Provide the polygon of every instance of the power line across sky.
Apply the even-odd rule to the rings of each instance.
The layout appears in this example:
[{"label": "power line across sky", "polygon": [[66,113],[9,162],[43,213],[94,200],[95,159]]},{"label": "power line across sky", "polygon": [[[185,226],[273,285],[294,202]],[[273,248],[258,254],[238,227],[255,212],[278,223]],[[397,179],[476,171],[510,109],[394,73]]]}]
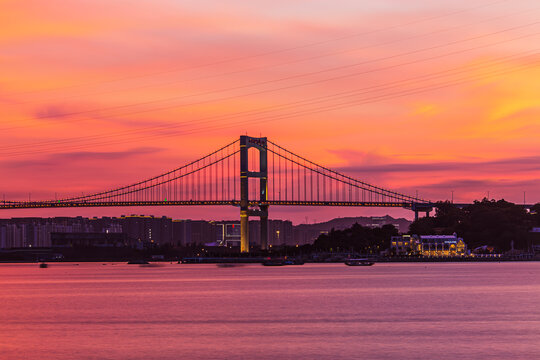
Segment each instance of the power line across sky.
[{"label": "power line across sky", "polygon": [[[214,90],[206,93],[179,96],[166,99],[161,99],[124,105],[70,112],[65,112],[56,116],[66,119],[70,122],[88,120],[83,117],[95,113],[103,117],[108,116],[102,112],[113,111],[112,116],[123,116],[196,105],[207,104],[249,96],[280,91],[310,85],[322,84],[334,80],[350,78],[356,76],[369,74],[397,68],[458,54],[462,54],[467,52],[513,42],[524,39],[533,39],[539,34],[535,32],[522,34],[501,40],[489,42],[483,42],[467,48],[444,52],[434,55],[403,62],[355,72],[335,75],[332,72],[350,69],[370,64],[375,64],[389,60],[434,50],[443,49],[454,45],[492,37],[495,35],[536,26],[539,22],[535,22],[479,35],[432,46],[426,47],[375,59],[317,71],[294,75],[267,81],[218,90]],[[116,112],[115,111],[175,100],[198,96],[224,92],[280,82],[329,72],[331,76],[320,79],[290,85],[280,86],[276,88],[257,90],[237,95],[231,95],[219,98],[199,100],[191,103],[173,104],[155,107]],[[55,124],[49,123],[21,125],[3,128],[4,131],[25,128],[36,128],[36,126],[50,126]],[[198,122],[202,120],[194,120],[190,121],[182,121],[173,125],[174,127],[183,126],[192,122]],[[163,126],[142,128],[141,131],[163,130]],[[48,118],[55,117],[54,115],[45,114],[33,118]],[[110,132],[95,136],[100,137],[110,137]],[[24,147],[31,144],[22,144],[14,147]],[[279,105],[272,107],[280,109]],[[219,121],[218,115],[214,121]],[[40,145],[39,142],[32,145]],[[64,141],[59,140],[58,144]],[[81,118],[76,119],[77,115]],[[82,140],[78,138],[73,140]]]},{"label": "power line across sky", "polygon": [[[419,189],[424,196],[460,184],[463,197],[494,181],[511,184],[527,184],[540,175],[532,171],[525,180],[519,167],[523,154],[534,156],[537,149],[540,86],[533,79],[540,77],[539,4],[525,0],[468,2],[423,1],[371,3],[347,2],[326,9],[323,3],[279,2],[270,9],[240,6],[223,8],[218,18],[194,3],[166,4],[157,0],[150,15],[145,3],[122,14],[104,4],[88,4],[88,15],[68,3],[64,8],[36,0],[37,13],[31,19],[26,11],[12,11],[1,35],[0,130],[3,134],[0,155],[7,178],[5,186],[23,191],[38,167],[49,170],[42,174],[44,187],[53,188],[57,171],[73,181],[74,194],[90,193],[77,184],[92,182],[91,188],[107,188],[97,174],[114,173],[119,177],[113,184],[136,183],[139,167],[156,174],[202,154],[215,145],[245,133],[266,135],[280,143],[295,143],[303,154],[325,166],[363,169],[362,164],[406,163],[414,165],[440,161],[452,164],[464,161],[495,163],[502,157],[509,167],[488,179],[476,174],[446,174],[427,178],[413,171],[385,173],[382,178],[374,171],[358,177],[388,189]],[[173,8],[183,14],[167,13]],[[23,6],[9,3],[5,8]],[[108,25],[105,19],[118,20]]]}]

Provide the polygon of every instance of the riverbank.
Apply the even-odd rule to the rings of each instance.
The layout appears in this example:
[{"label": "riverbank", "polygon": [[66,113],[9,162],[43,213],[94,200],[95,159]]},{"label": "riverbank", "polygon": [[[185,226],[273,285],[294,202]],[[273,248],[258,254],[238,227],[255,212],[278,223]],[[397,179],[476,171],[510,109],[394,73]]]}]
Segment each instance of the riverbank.
[{"label": "riverbank", "polygon": [[[348,258],[338,259],[327,259],[322,261],[303,257],[293,257],[267,256],[265,257],[240,257],[236,258],[226,257],[221,258],[209,257],[193,257],[178,259],[159,260],[145,259],[140,259],[145,261],[158,264],[163,263],[200,264],[253,264],[262,263],[271,259],[289,259],[293,260],[298,259],[305,263],[320,264],[327,264],[344,263]],[[378,263],[438,263],[461,262],[529,262],[540,261],[540,255],[533,257],[480,257],[448,258],[430,258],[410,257],[406,258],[378,257],[380,258],[369,257],[369,260]],[[122,263],[126,263],[135,259],[105,259],[79,260],[0,260],[0,264],[24,264],[39,263],[43,262],[52,263],[68,263],[72,262],[89,263],[106,263],[111,262]]]}]

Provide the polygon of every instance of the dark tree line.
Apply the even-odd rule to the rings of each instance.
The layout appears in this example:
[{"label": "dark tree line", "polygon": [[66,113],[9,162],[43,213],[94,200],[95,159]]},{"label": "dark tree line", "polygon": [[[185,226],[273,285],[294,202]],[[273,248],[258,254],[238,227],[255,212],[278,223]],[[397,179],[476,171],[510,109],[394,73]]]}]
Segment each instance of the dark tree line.
[{"label": "dark tree line", "polygon": [[350,228],[342,230],[336,230],[332,229],[328,234],[321,234],[315,241],[312,248],[317,251],[348,251],[366,254],[379,254],[380,251],[387,249],[390,245],[390,240],[391,236],[398,235],[398,230],[392,225],[385,225],[380,228],[372,228],[364,227],[356,223]]},{"label": "dark tree line", "polygon": [[510,250],[513,243],[515,249],[528,249],[531,239],[530,231],[532,227],[540,227],[540,204],[536,204],[529,213],[521,206],[502,200],[497,201],[485,199],[481,201],[476,201],[472,204],[461,209],[449,202],[441,202],[437,204],[435,216],[421,218],[411,224],[409,233],[422,235],[429,234],[449,234],[456,233],[468,244],[469,248],[473,248],[486,245],[491,246],[500,251]]}]

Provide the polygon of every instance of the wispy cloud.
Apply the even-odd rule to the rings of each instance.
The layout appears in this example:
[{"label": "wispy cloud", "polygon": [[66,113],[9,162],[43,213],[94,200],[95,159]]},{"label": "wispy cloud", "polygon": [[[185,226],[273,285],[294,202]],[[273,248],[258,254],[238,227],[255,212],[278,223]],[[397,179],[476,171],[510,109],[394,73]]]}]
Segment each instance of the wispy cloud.
[{"label": "wispy cloud", "polygon": [[119,160],[130,160],[145,155],[155,154],[163,151],[166,149],[155,147],[141,147],[123,151],[88,151],[68,152],[58,153],[41,156],[27,160],[12,160],[0,162],[2,167],[14,169],[21,168],[26,168],[34,170],[41,168],[56,167],[60,167],[67,168],[74,164],[78,164],[97,161],[104,162],[110,161],[118,163]]},{"label": "wispy cloud", "polygon": [[[521,172],[540,171],[540,156],[528,156],[524,157],[505,158],[493,160],[479,161],[472,162],[468,161],[457,161],[447,162],[449,161],[433,162],[385,163],[384,161],[378,164],[374,164],[371,158],[367,164],[363,164],[340,167],[340,171],[357,174],[362,173],[414,173],[437,172],[451,172],[458,174],[465,172],[468,173],[472,172],[476,174],[495,173],[493,172],[504,174]],[[380,158],[384,160],[388,160],[388,158]]]}]

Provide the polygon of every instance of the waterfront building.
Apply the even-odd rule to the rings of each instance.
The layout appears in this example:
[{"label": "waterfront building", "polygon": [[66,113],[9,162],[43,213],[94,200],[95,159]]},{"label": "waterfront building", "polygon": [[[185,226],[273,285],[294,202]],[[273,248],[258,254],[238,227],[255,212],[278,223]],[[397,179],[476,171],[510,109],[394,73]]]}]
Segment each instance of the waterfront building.
[{"label": "waterfront building", "polygon": [[454,233],[451,235],[409,235],[393,236],[391,239],[391,244],[390,251],[396,255],[417,255],[433,257],[449,257],[464,256],[469,254],[466,243]]},{"label": "waterfront building", "polygon": [[533,253],[538,254],[540,253],[540,227],[533,227],[529,234],[529,237],[531,245],[531,249]]},{"label": "waterfront building", "polygon": [[392,253],[399,256],[406,255],[416,255],[416,248],[413,244],[414,238],[410,235],[402,235],[398,236],[391,236],[391,246],[390,248]]},{"label": "waterfront building", "polygon": [[367,218],[371,221],[364,225],[365,226],[373,229],[376,228],[381,228],[385,225],[393,225],[396,229],[400,230],[400,224],[396,222],[391,222],[390,219],[393,219],[387,216],[378,217],[374,216]]},{"label": "waterfront building", "polygon": [[[216,243],[218,246],[233,247],[240,247],[241,229],[239,221],[217,221],[213,223],[216,229]],[[252,241],[252,239],[249,240]]]},{"label": "waterfront building", "polygon": [[118,219],[123,231],[127,236],[130,242],[137,247],[146,246],[151,244],[158,245],[172,244],[173,242],[172,219],[164,216],[162,217],[147,216],[141,215],[131,215],[129,216],[123,216]]},{"label": "waterfront building", "polygon": [[0,240],[0,244],[2,244],[3,248],[19,248],[27,246],[27,224],[12,223],[14,224],[7,224],[2,226],[3,229],[0,233],[1,238]]},{"label": "waterfront building", "polygon": [[201,245],[212,242],[216,237],[216,228],[212,222],[201,220],[191,220],[176,220],[172,221],[172,231],[173,243],[177,246]]},{"label": "waterfront building", "polygon": [[457,256],[464,256],[468,254],[467,246],[466,245],[462,238],[457,237],[456,233],[451,235],[422,235],[418,237],[417,250],[424,256],[433,256],[437,257],[442,256],[448,257]]},{"label": "waterfront building", "polygon": [[268,245],[277,246],[287,245],[290,246],[298,245],[299,241],[293,238],[293,226],[291,221],[275,220],[269,220],[268,229]]},{"label": "waterfront building", "polygon": [[8,248],[7,241],[7,230],[6,226],[0,226],[0,249],[4,249]]},{"label": "waterfront building", "polygon": [[70,232],[72,233],[63,232],[57,233],[53,232],[51,235],[51,243],[53,248],[76,248],[99,247],[124,247],[128,246],[127,238],[125,234],[121,233],[97,232],[99,233],[83,232]]}]

